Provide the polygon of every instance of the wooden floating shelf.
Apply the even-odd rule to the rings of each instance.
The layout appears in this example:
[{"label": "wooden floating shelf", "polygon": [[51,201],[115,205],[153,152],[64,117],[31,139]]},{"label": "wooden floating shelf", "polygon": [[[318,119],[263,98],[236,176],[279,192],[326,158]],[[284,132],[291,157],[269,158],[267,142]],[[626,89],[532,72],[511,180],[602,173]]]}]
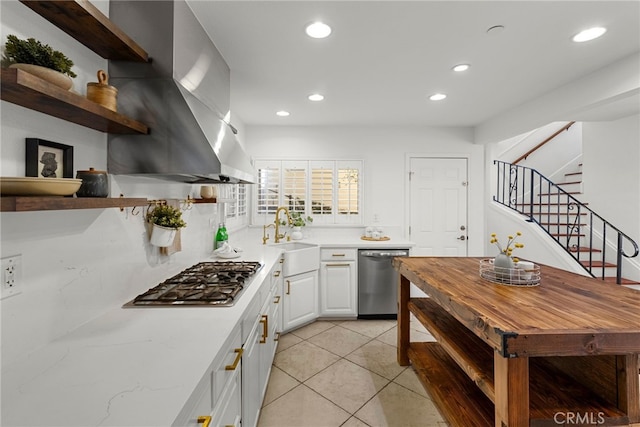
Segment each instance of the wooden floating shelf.
[{"label": "wooden floating shelf", "polygon": [[41,1],[19,0],[24,4],[99,55],[105,59],[144,62],[149,60],[147,52],[115,25],[98,9],[87,0],[71,0]]},{"label": "wooden floating shelf", "polygon": [[0,198],[0,211],[5,212],[20,212],[33,211],[56,210],[81,209],[116,208],[122,208],[147,205],[147,198],[84,198],[53,196],[4,196]]},{"label": "wooden floating shelf", "polygon": [[194,199],[188,199],[192,202],[197,204],[212,203],[217,203],[217,199],[215,198],[198,198]]},{"label": "wooden floating shelf", "polygon": [[144,124],[119,113],[112,111],[73,92],[64,90],[24,71],[12,68],[2,68],[1,99],[46,114],[99,131],[117,134],[149,134],[149,128]]}]

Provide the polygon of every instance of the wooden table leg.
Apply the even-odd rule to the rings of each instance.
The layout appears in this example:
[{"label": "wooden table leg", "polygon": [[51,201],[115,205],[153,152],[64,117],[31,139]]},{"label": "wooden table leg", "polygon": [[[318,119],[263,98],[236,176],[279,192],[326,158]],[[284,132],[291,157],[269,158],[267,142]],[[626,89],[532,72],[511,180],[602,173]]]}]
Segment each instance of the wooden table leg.
[{"label": "wooden table leg", "polygon": [[397,360],[399,365],[404,366],[409,365],[408,350],[409,347],[410,333],[409,329],[410,325],[410,316],[408,308],[408,305],[410,297],[410,282],[407,278],[400,274],[399,273],[398,294],[398,298],[397,335],[398,339],[397,352]]},{"label": "wooden table leg", "polygon": [[640,422],[640,388],[638,374],[638,370],[640,366],[639,354],[631,354],[633,355],[616,356],[617,381],[618,387],[618,408],[627,414],[630,422],[635,423]]},{"label": "wooden table leg", "polygon": [[529,426],[529,359],[525,357],[517,358],[505,358],[495,352],[494,357],[495,408],[495,427],[522,427]]}]

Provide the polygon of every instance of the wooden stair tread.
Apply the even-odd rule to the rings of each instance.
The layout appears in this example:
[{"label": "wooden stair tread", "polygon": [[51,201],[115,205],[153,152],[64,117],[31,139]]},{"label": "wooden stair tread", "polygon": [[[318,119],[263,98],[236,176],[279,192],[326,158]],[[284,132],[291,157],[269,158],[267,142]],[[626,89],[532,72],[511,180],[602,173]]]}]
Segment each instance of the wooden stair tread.
[{"label": "wooden stair tread", "polygon": [[593,260],[595,261],[588,262],[590,261],[580,261],[581,264],[586,267],[596,268],[599,267],[616,267],[616,265],[608,262],[598,261]]},{"label": "wooden stair tread", "polygon": [[599,249],[597,249],[586,247],[577,247],[579,248],[573,247],[571,247],[567,249],[571,252],[585,252],[600,253],[603,251]]},{"label": "wooden stair tread", "polygon": [[[538,206],[555,206],[559,205],[564,206],[568,204],[564,203],[560,203],[556,202],[543,203],[536,202],[532,203],[515,203],[515,206],[531,206],[529,205]],[[588,203],[582,203],[582,205],[588,205]]]},{"label": "wooden stair tread", "polygon": [[566,182],[557,183],[555,184],[559,186],[563,185],[567,185],[580,184],[583,182],[581,181],[570,181]]},{"label": "wooden stair tread", "polygon": [[[563,196],[568,194],[572,195],[579,194],[583,194],[582,192],[578,191],[572,191],[574,192],[568,191],[564,191],[560,193],[538,193],[538,196]],[[558,184],[556,185],[560,185],[562,184]]]}]

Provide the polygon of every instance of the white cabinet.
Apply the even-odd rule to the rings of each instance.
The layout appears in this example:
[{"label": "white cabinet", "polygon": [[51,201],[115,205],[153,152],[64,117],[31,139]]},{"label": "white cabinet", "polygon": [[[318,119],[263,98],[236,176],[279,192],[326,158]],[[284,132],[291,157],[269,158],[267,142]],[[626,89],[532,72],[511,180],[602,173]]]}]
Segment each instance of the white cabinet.
[{"label": "white cabinet", "polygon": [[357,317],[357,249],[328,248],[321,251],[320,282],[320,316],[331,317]]},{"label": "white cabinet", "polygon": [[283,287],[283,331],[286,331],[314,320],[318,317],[318,270],[308,272],[288,277],[285,277]]},{"label": "white cabinet", "polygon": [[258,316],[255,320],[254,324],[248,339],[244,346],[242,388],[242,399],[243,403],[242,414],[242,424],[248,426],[255,426],[257,421],[262,400],[261,397],[260,381],[261,373],[260,359],[261,343],[263,335],[262,316]]},{"label": "white cabinet", "polygon": [[[227,349],[227,359],[231,362],[219,366],[215,373],[215,382],[214,392],[216,396],[214,410],[212,416],[213,423],[212,426],[229,426],[240,427],[242,415],[242,406],[241,383],[243,367],[242,359],[243,357],[243,350],[240,346],[239,332],[238,335],[238,340],[234,342],[232,346]],[[231,349],[233,352],[233,359],[231,360]],[[221,386],[220,390],[217,389]]]},{"label": "white cabinet", "polygon": [[[249,310],[247,315],[249,319],[253,319],[250,332],[244,346],[242,377],[242,427],[256,427],[266,389],[281,328],[280,314],[282,279],[282,263],[278,263],[273,267],[268,280],[268,285],[263,292],[267,295],[255,301],[253,306]],[[259,305],[259,310],[253,308]],[[245,325],[250,324],[244,321]]]},{"label": "white cabinet", "polygon": [[236,419],[241,420],[241,397],[239,385],[242,367],[241,360],[243,354],[240,323],[239,323],[227,340],[222,349],[216,356],[213,363],[213,368],[206,373],[192,394],[189,401],[194,402],[193,406],[186,405],[181,414],[176,418],[175,426],[200,427],[206,423],[211,423],[210,426],[225,425],[233,425]]},{"label": "white cabinet", "polygon": [[281,309],[283,304],[282,293],[283,280],[282,273],[282,262],[280,258],[273,266],[268,276],[260,283],[253,283],[249,286],[258,287],[254,296],[220,351],[215,357],[211,368],[203,377],[174,423],[175,426],[201,427],[207,423],[210,427],[256,427],[266,389],[279,336],[282,330]]}]

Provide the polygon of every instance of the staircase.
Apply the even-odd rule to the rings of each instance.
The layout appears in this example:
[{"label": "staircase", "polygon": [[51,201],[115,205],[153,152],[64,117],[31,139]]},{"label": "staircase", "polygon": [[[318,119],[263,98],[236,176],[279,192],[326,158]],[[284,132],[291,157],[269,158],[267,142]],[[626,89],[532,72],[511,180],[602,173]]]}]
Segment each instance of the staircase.
[{"label": "staircase", "polygon": [[499,161],[494,161],[498,169],[497,189],[493,200],[526,216],[528,221],[536,223],[566,251],[592,276],[619,284],[632,284],[639,283],[622,278],[623,258],[632,258],[637,256],[639,252],[637,243],[589,208],[587,204],[577,200],[582,191],[582,171],[565,174],[565,181],[555,184],[534,169]]}]

